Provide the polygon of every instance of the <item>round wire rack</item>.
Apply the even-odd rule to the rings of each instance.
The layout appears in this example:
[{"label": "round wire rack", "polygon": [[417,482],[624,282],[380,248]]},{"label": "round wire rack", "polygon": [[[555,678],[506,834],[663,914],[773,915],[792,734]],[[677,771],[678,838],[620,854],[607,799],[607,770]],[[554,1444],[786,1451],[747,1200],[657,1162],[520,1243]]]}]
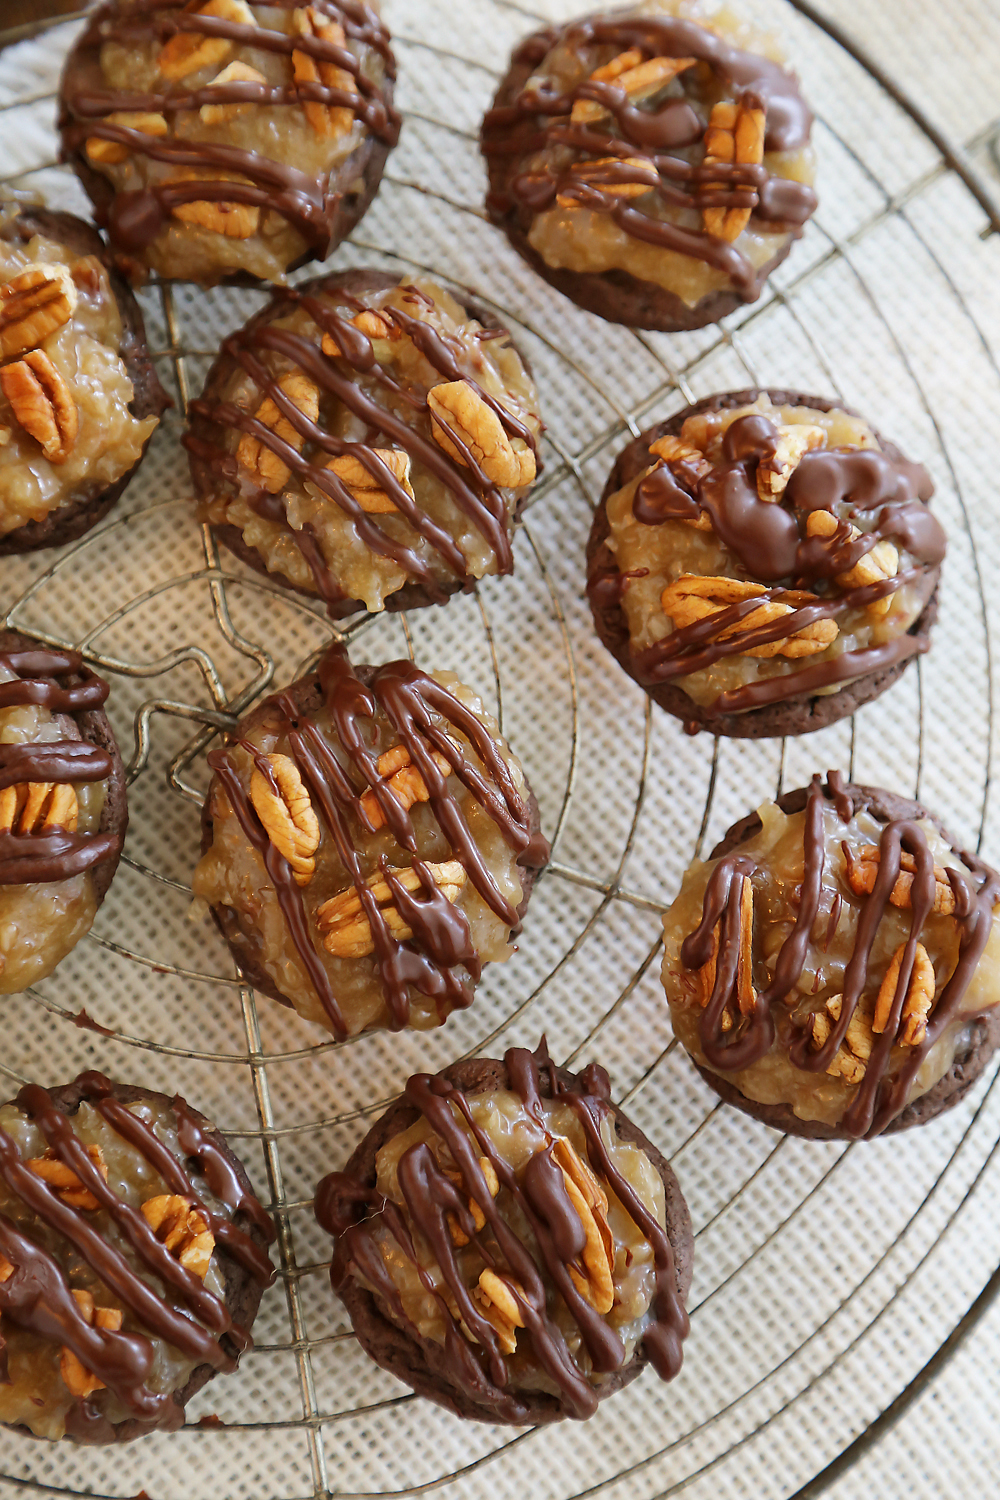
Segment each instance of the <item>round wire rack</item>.
[{"label": "round wire rack", "polygon": [[[186,1428],[113,1452],[5,1438],[0,1491],[174,1498],[478,1496],[586,1497],[818,1496],[920,1393],[996,1295],[1000,1111],[994,1066],[960,1108],[909,1137],[850,1146],[787,1139],[720,1105],[675,1047],[658,983],[660,918],[687,863],[751,806],[831,765],[926,800],[971,847],[1000,851],[1000,812],[991,800],[993,603],[982,585],[1000,559],[1000,531],[981,442],[1000,392],[988,293],[1000,223],[986,168],[1000,125],[989,117],[960,147],[806,0],[760,0],[760,16],[785,34],[816,110],[822,208],[760,301],[719,326],[672,338],[609,327],[570,306],[532,275],[484,220],[476,129],[511,44],[537,21],[571,15],[573,4],[500,0],[389,0],[407,125],[374,207],[334,264],[373,264],[471,289],[508,322],[535,368],[547,421],[546,467],[515,545],[517,573],[436,610],[360,619],[337,631],[358,659],[382,661],[403,653],[456,671],[485,695],[531,775],[554,851],[511,962],[491,968],[473,1006],[435,1033],[367,1036],[341,1046],[242,985],[220,937],[189,909],[207,747],[269,686],[287,681],[330,637],[320,611],[222,556],[192,518],[179,432],[221,336],[259,305],[263,293],[170,284],[141,293],[151,348],[175,402],[124,500],[104,525],[68,549],[4,563],[0,618],[53,642],[73,643],[112,681],[111,713],[129,761],[131,825],[123,864],[91,934],[46,983],[4,1001],[3,1075],[52,1083],[94,1064],[121,1078],[184,1093],[225,1129],[278,1220],[280,1277],[261,1307],[252,1355],[192,1401]],[[413,1071],[535,1040],[545,1030],[553,1056],[608,1065],[619,1101],[675,1163],[697,1230],[691,1332],[683,1374],[669,1387],[647,1374],[584,1427],[513,1431],[460,1422],[409,1393],[364,1357],[328,1287],[326,1244],[310,1212],[317,1177],[339,1164]],[[934,473],[951,547],[935,651],[857,719],[797,742],[689,740],[632,685],[594,641],[581,585],[588,520],[615,451],[644,426],[708,392],[753,383],[827,392],[860,407]],[[87,213],[79,188],[56,163],[52,123],[59,64],[75,32],[72,18],[1,35],[0,110],[6,184]]]}]

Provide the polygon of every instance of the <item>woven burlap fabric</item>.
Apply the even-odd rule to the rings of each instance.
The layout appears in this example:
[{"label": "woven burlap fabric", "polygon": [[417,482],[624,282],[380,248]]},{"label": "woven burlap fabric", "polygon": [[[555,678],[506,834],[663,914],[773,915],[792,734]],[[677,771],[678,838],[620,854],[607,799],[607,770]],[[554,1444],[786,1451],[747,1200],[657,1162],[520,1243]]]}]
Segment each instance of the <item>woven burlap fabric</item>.
[{"label": "woven burlap fabric", "polygon": [[[488,0],[395,0],[384,8],[396,35],[406,127],[373,210],[331,263],[436,273],[472,290],[510,320],[537,373],[547,424],[546,473],[516,544],[517,572],[439,610],[366,621],[350,630],[358,659],[381,661],[411,650],[422,665],[455,669],[494,705],[536,788],[557,864],[537,888],[516,955],[489,973],[472,1009],[434,1034],[368,1037],[340,1049],[269,1001],[242,994],[212,925],[191,918],[188,884],[198,845],[198,799],[207,779],[197,717],[291,676],[329,636],[320,614],[223,558],[219,569],[193,519],[179,438],[181,388],[195,395],[218,342],[262,300],[247,290],[151,289],[141,294],[160,374],[177,401],[118,510],[76,549],[3,563],[1,604],[18,626],[83,645],[109,667],[112,717],[135,770],[126,858],[91,936],[35,994],[3,1000],[5,1076],[60,1082],[85,1065],[187,1096],[231,1133],[262,1194],[286,1206],[285,1276],[264,1300],[254,1354],[193,1402],[189,1422],[213,1414],[224,1422],[96,1454],[4,1437],[0,1495],[30,1484],[116,1496],[231,1497],[397,1494],[422,1485],[456,1500],[667,1495],[774,1500],[793,1493],[869,1423],[939,1345],[992,1270],[1000,1218],[994,1163],[1000,1101],[988,1078],[958,1111],[910,1137],[849,1148],[783,1140],[716,1103],[672,1044],[657,977],[659,918],[689,860],[751,806],[831,765],[922,799],[963,839],[1000,858],[1000,805],[988,786],[993,740],[989,638],[1000,639],[996,610],[1000,539],[994,478],[999,392],[998,240],[981,241],[984,214],[918,129],[838,47],[779,0],[755,8],[786,36],[818,115],[822,208],[762,299],[727,325],[673,338],[632,334],[579,312],[542,284],[484,221],[475,131],[511,44],[535,24],[527,6]],[[683,1375],[668,1388],[648,1373],[589,1424],[524,1435],[462,1424],[410,1395],[364,1358],[331,1297],[309,1201],[318,1176],[339,1164],[410,1071],[443,1066],[460,1054],[534,1043],[543,1029],[560,1060],[603,1060],[634,1119],[674,1160],[698,1231],[691,1336]],[[840,395],[932,470],[951,544],[933,653],[855,721],[797,742],[713,743],[659,714],[594,640],[581,589],[591,511],[617,448],[642,426],[709,392],[754,381]],[[835,8],[960,141],[982,142],[993,114],[1000,45],[986,0],[949,7],[945,46],[941,8],[914,0],[859,16],[844,0]],[[53,104],[51,94],[73,26],[0,54],[2,170],[61,206],[87,211],[75,182],[54,165]],[[908,1451],[933,1493],[967,1496],[953,1441],[971,1453],[992,1412],[980,1394],[1000,1373],[987,1344],[972,1376],[947,1388],[958,1427],[941,1420]],[[875,1467],[866,1493],[895,1500],[897,1474]],[[72,1024],[82,1010],[119,1035],[110,1039]],[[565,0],[537,1],[547,17],[572,14]]]}]

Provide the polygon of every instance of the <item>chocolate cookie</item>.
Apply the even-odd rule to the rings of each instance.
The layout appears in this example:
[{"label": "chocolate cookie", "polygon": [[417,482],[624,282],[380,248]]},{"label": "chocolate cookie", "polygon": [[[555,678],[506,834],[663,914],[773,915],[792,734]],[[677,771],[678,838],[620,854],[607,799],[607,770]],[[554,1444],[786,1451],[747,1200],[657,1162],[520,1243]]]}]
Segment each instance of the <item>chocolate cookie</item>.
[{"label": "chocolate cookie", "polygon": [[454,1064],[435,1078],[419,1073],[355,1151],[343,1172],[325,1177],[317,1189],[316,1218],[335,1239],[331,1278],[362,1346],[375,1361],[418,1393],[464,1418],[519,1425],[593,1416],[599,1401],[630,1383],[649,1362],[664,1380],[680,1370],[693,1254],[690,1215],[667,1160],[611,1102],[609,1075],[594,1063],[578,1075],[551,1063],[543,1040],[536,1052],[510,1049],[503,1060],[477,1059]]},{"label": "chocolate cookie", "polygon": [[183,1424],[185,1403],[218,1372],[232,1372],[246,1347],[263,1291],[275,1278],[266,1248],[274,1238],[273,1225],[223,1136],[186,1102],[89,1072],[53,1091],[27,1084],[0,1112],[0,1308],[2,1316],[0,1422],[40,1437],[95,1443],[123,1442],[153,1430],[174,1430]]},{"label": "chocolate cookie", "polygon": [[392,105],[396,67],[387,32],[374,6],[362,0],[316,0],[311,4],[249,5],[243,0],[210,0],[199,7],[169,0],[139,5],[130,0],[109,0],[95,9],[67,59],[62,82],[59,124],[64,154],[93,202],[98,223],[106,229],[118,262],[132,279],[143,279],[150,269],[163,277],[200,281],[283,280],[285,272],[312,259],[324,260],[355,227],[377,192],[387,155],[398,139],[400,120]]},{"label": "chocolate cookie", "polygon": [[64,544],[84,534],[111,509],[132,477],[168,402],[148,354],[142,315],[129,287],[113,268],[101,238],[93,228],[74,216],[12,201],[0,204],[0,507],[0,558]]},{"label": "chocolate cookie", "polygon": [[484,962],[506,960],[549,846],[539,832],[537,805],[519,764],[477,696],[448,673],[430,677],[407,661],[354,669],[342,648],[333,646],[314,672],[264,702],[237,725],[227,747],[208,756],[214,775],[205,804],[202,858],[193,877],[193,892],[208,903],[247,982],[343,1038],[374,1028],[434,1027],[471,1002]]},{"label": "chocolate cookie", "polygon": [[365,609],[401,609],[441,602],[485,576],[513,572],[512,529],[538,471],[537,444],[541,428],[531,371],[500,325],[475,304],[463,305],[430,279],[402,280],[370,269],[337,273],[281,292],[243,328],[225,341],[192,413],[186,437],[200,516],[236,555],[299,593],[322,598],[334,619]]},{"label": "chocolate cookie", "polygon": [[[117,869],[128,821],[124,766],[104,707],[109,685],[84,664],[78,652],[51,648],[17,631],[0,631],[0,729],[16,722],[19,741],[0,744],[0,962],[0,993],[17,993],[50,973],[89,929]],[[52,738],[53,724],[61,737]]]},{"label": "chocolate cookie", "polygon": [[695,862],[664,919],[665,947],[662,976],[677,1033],[704,1077],[723,1099],[778,1130],[819,1139],[854,1139],[923,1124],[958,1102],[973,1085],[1000,1041],[1000,994],[994,977],[1000,950],[1000,876],[977,857],[959,849],[935,816],[918,804],[878,788],[852,785],[835,772],[784,795],[733,826],[705,863]]},{"label": "chocolate cookie", "polygon": [[[587,550],[588,592],[597,633],[627,673],[689,730],[736,737],[800,734],[828,726],[881,694],[928,645],[937,610],[936,588],[946,547],[944,532],[927,507],[934,488],[929,475],[848,408],[827,398],[780,390],[752,389],[710,396],[651,428],[626,445],[612,469],[594,519]],[[784,618],[797,628],[782,634]]]},{"label": "chocolate cookie", "polygon": [[769,273],[783,260],[816,206],[810,114],[793,75],[773,60],[774,43],[729,12],[692,14],[692,7],[665,0],[659,6],[625,7],[541,29],[519,45],[482,126],[481,145],[490,172],[487,211],[516,249],[539,274],[578,305],[612,322],[669,332],[701,327],[758,298]]}]

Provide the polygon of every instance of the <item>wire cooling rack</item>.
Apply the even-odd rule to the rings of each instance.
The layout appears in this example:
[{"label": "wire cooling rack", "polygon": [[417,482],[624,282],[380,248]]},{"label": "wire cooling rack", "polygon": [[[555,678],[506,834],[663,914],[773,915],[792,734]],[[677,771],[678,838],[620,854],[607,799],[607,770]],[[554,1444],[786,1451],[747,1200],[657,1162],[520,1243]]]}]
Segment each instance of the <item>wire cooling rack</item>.
[{"label": "wire cooling rack", "polygon": [[[719,1104],[675,1048],[658,984],[660,916],[689,861],[749,807],[831,765],[925,799],[968,844],[1000,856],[1000,817],[990,783],[994,729],[990,635],[999,627],[988,587],[1000,560],[1000,532],[990,475],[998,395],[997,238],[986,166],[997,135],[994,57],[972,23],[980,0],[954,9],[947,59],[918,0],[892,7],[893,48],[936,88],[935,118],[955,117],[955,148],[905,95],[832,36],[803,0],[761,0],[760,15],[785,34],[818,114],[822,209],[761,300],[720,327],[671,338],[612,328],[573,308],[535,278],[484,220],[475,130],[511,44],[539,18],[506,0],[386,0],[400,65],[405,131],[373,209],[333,262],[431,273],[492,305],[530,356],[545,403],[547,468],[516,541],[517,577],[485,582],[473,596],[404,617],[362,618],[338,632],[361,661],[412,653],[423,665],[451,667],[483,691],[529,770],[555,850],[511,962],[490,969],[473,1007],[436,1033],[368,1036],[341,1047],[239,983],[221,939],[189,912],[207,746],[262,692],[287,680],[330,636],[320,612],[218,553],[192,519],[179,430],[221,336],[261,303],[260,293],[172,284],[142,293],[151,347],[175,400],[128,495],[101,529],[66,550],[3,563],[0,618],[52,641],[76,644],[113,682],[110,710],[129,761],[131,824],[123,864],[90,936],[46,983],[3,1002],[3,1075],[56,1084],[86,1065],[188,1097],[223,1126],[279,1221],[280,1278],[261,1306],[253,1354],[193,1400],[185,1430],[110,1452],[3,1437],[0,1490],[175,1500],[341,1496],[552,1497],[814,1497],[920,1392],[997,1291],[1000,1096],[993,1067],[962,1107],[909,1137],[849,1146],[785,1139]],[[365,1358],[328,1289],[326,1244],[310,1213],[315,1180],[343,1160],[411,1071],[536,1040],[544,1029],[555,1057],[607,1064],[622,1106],[675,1162],[697,1234],[691,1334],[683,1374],[669,1387],[647,1374],[584,1427],[515,1431],[461,1423],[409,1393]],[[581,586],[588,520],[615,451],[642,427],[710,391],[752,383],[797,387],[846,398],[934,471],[951,546],[935,650],[854,722],[788,743],[690,740],[643,697],[594,641]],[[54,88],[74,24],[24,29],[0,59],[0,133],[6,182],[87,213],[79,188],[55,163]],[[536,0],[546,19],[570,15],[566,0]]]}]

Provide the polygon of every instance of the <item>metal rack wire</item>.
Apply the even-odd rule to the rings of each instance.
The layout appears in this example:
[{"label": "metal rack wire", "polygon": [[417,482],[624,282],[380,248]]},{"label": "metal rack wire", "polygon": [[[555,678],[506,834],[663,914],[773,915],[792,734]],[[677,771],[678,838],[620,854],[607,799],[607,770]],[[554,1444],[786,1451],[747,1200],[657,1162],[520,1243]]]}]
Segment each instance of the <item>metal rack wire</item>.
[{"label": "metal rack wire", "polygon": [[[391,13],[402,74],[463,75],[470,104],[445,118],[436,87],[412,88],[405,135],[373,211],[338,257],[469,284],[508,322],[566,405],[551,417],[546,468],[517,541],[518,578],[491,582],[444,611],[357,620],[337,630],[357,654],[412,654],[474,674],[528,764],[554,847],[515,961],[489,979],[471,1012],[423,1038],[364,1037],[340,1047],[254,995],[233,972],[219,941],[184,922],[208,745],[258,696],[311,658],[329,632],[317,609],[220,556],[207,530],[198,538],[178,471],[178,428],[216,342],[204,330],[243,321],[253,296],[161,284],[142,294],[155,355],[178,403],[124,504],[98,531],[57,554],[10,565],[4,622],[79,648],[112,679],[116,723],[133,731],[128,771],[134,819],[121,874],[91,936],[52,978],[10,1007],[2,1075],[52,1082],[50,1052],[183,1089],[223,1125],[267,1192],[279,1229],[280,1281],[257,1322],[257,1346],[237,1377],[207,1388],[182,1434],[147,1440],[103,1463],[68,1446],[5,1442],[0,1489],[121,1497],[142,1488],[155,1495],[376,1496],[522,1494],[582,1500],[584,1495],[818,1496],[919,1394],[1000,1290],[989,1252],[959,1253],[955,1241],[1000,1171],[1000,1099],[995,1069],[953,1117],[901,1146],[820,1146],[779,1137],[716,1104],[677,1053],[658,995],[659,920],[685,864],[755,800],[802,780],[803,767],[838,762],[855,774],[904,745],[885,778],[911,794],[946,794],[949,777],[923,663],[883,708],[810,741],[745,748],[682,740],[594,647],[579,594],[579,562],[589,514],[614,451],[654,417],[720,385],[786,383],[787,347],[825,389],[845,398],[845,359],[825,295],[831,286],[865,308],[865,337],[908,388],[914,431],[931,443],[950,500],[956,575],[967,588],[958,623],[930,660],[967,658],[979,692],[969,730],[974,816],[959,807],[977,846],[997,834],[990,796],[993,713],[989,602],[982,580],[997,539],[970,510],[978,479],[958,450],[957,426],[885,302],[884,278],[868,252],[884,233],[901,230],[925,261],[946,313],[1000,390],[1000,372],[957,269],[924,229],[922,205],[955,182],[998,231],[1000,213],[974,163],[996,138],[998,121],[956,147],[855,48],[849,63],[840,38],[806,0],[790,3],[833,38],[821,61],[871,75],[873,93],[897,123],[907,115],[931,142],[924,167],[888,187],[829,117],[820,128],[869,207],[849,222],[833,196],[767,297],[723,327],[675,339],[596,327],[530,278],[483,226],[474,128],[510,39],[541,18],[512,0],[470,0],[470,28],[450,48],[438,45],[445,7],[432,0]],[[469,1431],[368,1366],[332,1303],[308,1194],[319,1170],[338,1164],[410,1070],[534,1038],[544,1026],[568,1063],[600,1055],[619,1081],[618,1097],[675,1162],[694,1212],[698,1257],[687,1373],[670,1389],[645,1379],[582,1431]],[[52,116],[43,58],[66,43],[62,27],[33,58],[29,87],[0,101],[0,140],[12,141],[14,110]],[[554,755],[539,744],[521,656],[524,639],[552,699]],[[811,1267],[820,1248],[839,1265],[806,1308],[780,1281],[782,1267]],[[52,148],[0,181],[68,192]],[[881,1223],[865,1196],[872,1179],[879,1183]],[[753,1289],[770,1276],[779,1290],[768,1300]],[[861,1227],[843,1242],[844,1209]],[[610,749],[619,715],[629,734]],[[897,1193],[900,1160],[913,1183]],[[678,803],[688,817],[663,826]]]}]

